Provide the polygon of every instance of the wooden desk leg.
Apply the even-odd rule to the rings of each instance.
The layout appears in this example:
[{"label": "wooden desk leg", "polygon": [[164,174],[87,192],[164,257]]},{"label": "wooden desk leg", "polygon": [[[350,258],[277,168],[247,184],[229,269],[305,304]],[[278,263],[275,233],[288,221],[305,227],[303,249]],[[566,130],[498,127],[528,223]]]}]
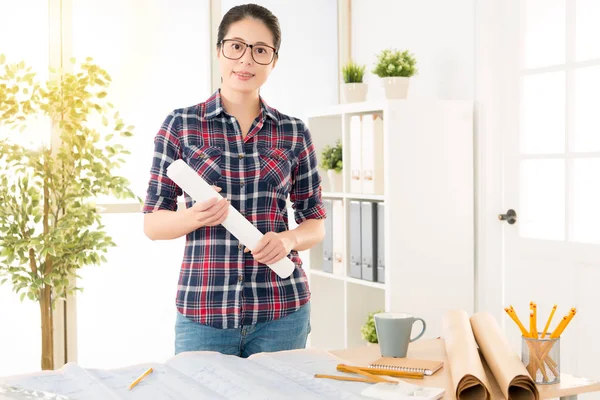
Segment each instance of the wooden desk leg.
[{"label": "wooden desk leg", "polygon": [[578,396],[576,395],[572,395],[570,396],[564,396],[560,397],[560,400],[577,400]]}]

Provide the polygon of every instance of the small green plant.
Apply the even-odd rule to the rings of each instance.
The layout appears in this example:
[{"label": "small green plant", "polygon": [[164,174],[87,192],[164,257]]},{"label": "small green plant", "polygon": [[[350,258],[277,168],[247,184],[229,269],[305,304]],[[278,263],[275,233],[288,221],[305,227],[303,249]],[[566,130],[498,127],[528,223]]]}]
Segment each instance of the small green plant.
[{"label": "small green plant", "polygon": [[362,83],[366,66],[357,64],[351,61],[344,65],[342,69],[343,77],[345,83]]},{"label": "small green plant", "polygon": [[378,60],[374,70],[372,72],[380,77],[410,77],[414,75],[419,71],[416,68],[416,60],[412,54],[407,50],[401,51],[393,49],[385,49],[377,56]]},{"label": "small green plant", "polygon": [[374,319],[374,315],[383,311],[381,310],[369,313],[365,324],[361,328],[361,332],[363,339],[370,343],[378,343],[377,334]]},{"label": "small green plant", "polygon": [[336,142],[335,146],[326,145],[323,149],[321,153],[321,162],[320,167],[326,170],[334,170],[338,173],[342,171],[342,145],[339,139]]}]

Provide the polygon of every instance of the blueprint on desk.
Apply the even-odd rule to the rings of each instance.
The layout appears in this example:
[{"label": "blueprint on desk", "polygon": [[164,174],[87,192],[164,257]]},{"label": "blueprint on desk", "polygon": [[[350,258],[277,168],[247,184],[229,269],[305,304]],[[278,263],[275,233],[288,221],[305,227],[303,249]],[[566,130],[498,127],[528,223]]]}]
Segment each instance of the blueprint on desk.
[{"label": "blueprint on desk", "polygon": [[[10,385],[32,390],[38,390],[63,396],[70,400],[110,400],[114,399],[133,400],[185,400],[207,399],[262,400],[293,398],[297,400],[329,399],[334,400],[341,399],[345,400],[364,399],[360,394],[370,384],[313,378],[315,373],[345,375],[336,371],[336,366],[342,361],[326,351],[314,350],[295,350],[282,352],[257,354],[247,359],[207,351],[182,353],[163,363],[140,364],[124,368],[107,370],[83,368],[72,362],[56,371],[10,377],[0,379],[0,385]],[[128,386],[150,367],[154,370],[130,391]]]}]

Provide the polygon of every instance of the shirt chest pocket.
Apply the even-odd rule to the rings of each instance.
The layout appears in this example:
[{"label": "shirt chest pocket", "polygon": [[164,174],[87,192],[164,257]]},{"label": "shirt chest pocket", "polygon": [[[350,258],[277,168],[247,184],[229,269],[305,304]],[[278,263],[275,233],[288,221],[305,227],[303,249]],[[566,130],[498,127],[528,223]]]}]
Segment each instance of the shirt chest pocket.
[{"label": "shirt chest pocket", "polygon": [[222,174],[221,166],[222,160],[222,151],[220,148],[212,146],[188,146],[185,150],[185,154],[189,165],[206,181],[210,184],[214,184],[221,178]]},{"label": "shirt chest pocket", "polygon": [[286,149],[276,148],[259,148],[260,174],[260,180],[270,187],[276,190],[288,190],[292,181],[292,177],[291,177],[294,166],[294,155],[292,151]]}]

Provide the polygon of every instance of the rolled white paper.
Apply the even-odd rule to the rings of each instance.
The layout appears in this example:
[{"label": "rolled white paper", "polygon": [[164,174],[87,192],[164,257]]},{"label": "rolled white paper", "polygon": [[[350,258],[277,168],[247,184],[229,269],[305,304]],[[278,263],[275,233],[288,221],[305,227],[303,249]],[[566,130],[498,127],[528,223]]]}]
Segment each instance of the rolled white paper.
[{"label": "rolled white paper", "polygon": [[[189,166],[182,159],[178,159],[171,164],[167,169],[167,176],[174,182],[184,191],[190,195],[197,202],[203,202],[213,198],[221,199],[222,197],[201,177]],[[253,250],[259,241],[264,235],[230,204],[227,218],[223,221],[222,225],[244,245],[249,249]],[[280,278],[287,278],[292,274],[295,268],[294,264],[289,258],[286,257],[269,266]]]}]

